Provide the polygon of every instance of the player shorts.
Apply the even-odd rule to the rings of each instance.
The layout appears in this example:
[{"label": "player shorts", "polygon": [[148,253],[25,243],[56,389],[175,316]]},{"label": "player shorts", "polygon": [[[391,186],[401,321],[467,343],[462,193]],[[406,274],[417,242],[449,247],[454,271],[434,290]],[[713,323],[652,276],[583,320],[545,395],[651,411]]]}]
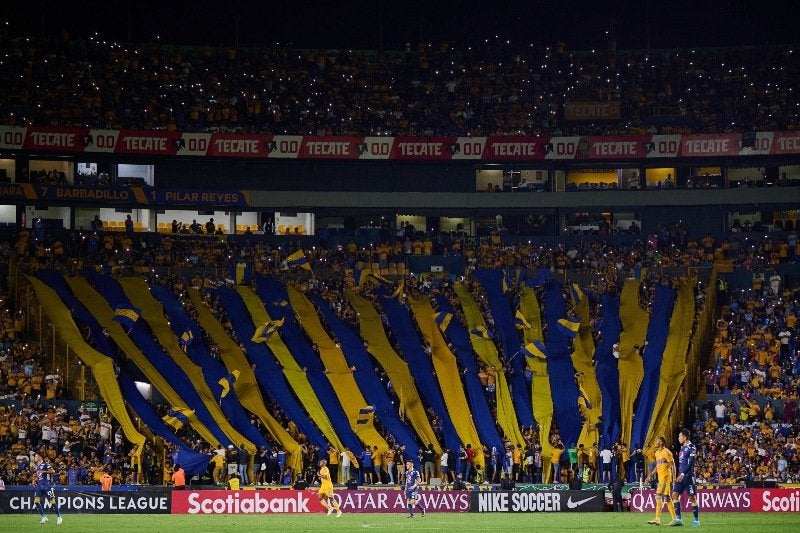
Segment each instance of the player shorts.
[{"label": "player shorts", "polygon": [[333,490],[332,488],[328,488],[322,489],[321,487],[318,491],[318,496],[322,496],[330,498],[333,498]]},{"label": "player shorts", "polygon": [[405,491],[405,496],[407,500],[416,500],[417,498],[417,494],[416,490],[411,489]]},{"label": "player shorts", "polygon": [[696,486],[695,482],[693,478],[684,476],[684,478],[680,481],[675,481],[672,489],[674,493],[682,494],[683,492],[687,492],[691,496],[696,496]]},{"label": "player shorts", "polygon": [[670,486],[672,485],[673,479],[671,475],[665,478],[659,478],[658,483],[656,489],[656,494],[662,496],[666,497],[670,496]]},{"label": "player shorts", "polygon": [[52,487],[48,488],[42,487],[37,487],[35,490],[34,500],[47,501],[51,500],[55,498],[54,490]]}]

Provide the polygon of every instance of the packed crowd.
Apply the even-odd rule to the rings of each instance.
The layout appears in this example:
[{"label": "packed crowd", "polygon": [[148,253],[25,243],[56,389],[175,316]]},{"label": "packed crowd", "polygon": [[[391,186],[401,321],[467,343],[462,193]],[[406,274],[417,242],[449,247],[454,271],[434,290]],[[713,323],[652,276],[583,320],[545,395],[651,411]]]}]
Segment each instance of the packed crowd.
[{"label": "packed crowd", "polygon": [[[373,52],[337,50],[296,50],[281,46],[247,49],[169,46],[161,43],[121,44],[95,37],[83,42],[61,35],[42,39],[3,33],[0,42],[7,52],[0,66],[0,75],[5,81],[0,91],[0,123],[9,125],[80,126],[120,129],[165,129],[187,131],[226,131],[329,135],[554,135],[779,130],[797,128],[797,93],[789,90],[798,74],[798,55],[791,46],[720,49],[627,51],[615,50],[570,51],[561,43],[546,47],[516,44],[498,38],[465,47],[453,43],[406,45],[405,50],[380,55]],[[600,123],[566,122],[565,103],[620,101],[622,118]]]},{"label": "packed crowd", "polygon": [[[693,240],[681,225],[664,225],[659,234],[631,245],[612,246],[598,240],[586,240],[577,245],[548,248],[525,244],[510,247],[491,237],[476,244],[458,235],[446,244],[449,253],[466,255],[469,266],[482,267],[582,268],[603,274],[606,283],[588,288],[592,292],[617,291],[612,273],[620,274],[655,265],[708,266],[714,258],[728,258],[757,272],[768,272],[757,277],[753,290],[731,298],[714,349],[714,367],[709,373],[709,392],[732,392],[746,408],[727,406],[723,424],[698,416],[696,441],[704,447],[703,480],[731,480],[732,470],[721,465],[721,458],[734,455],[731,448],[751,454],[748,442],[755,442],[756,459],[740,463],[761,479],[780,474],[782,479],[793,479],[797,471],[793,444],[796,433],[793,418],[799,383],[796,344],[797,289],[771,277],[770,264],[792,261],[798,251],[787,242],[775,242],[766,238],[749,247],[738,247],[735,242],[718,242],[711,237]],[[163,483],[174,462],[175,447],[159,443],[164,455],[148,450],[150,459],[142,459],[141,474],[130,462],[130,448],[113,444],[101,417],[89,417],[84,426],[84,414],[68,415],[56,410],[7,411],[6,463],[39,448],[61,465],[66,479],[90,484],[107,469],[118,482]],[[516,483],[577,477],[586,481],[609,482],[612,459],[632,480],[641,476],[649,452],[619,443],[608,450],[559,445],[556,426],[548,429],[554,444],[553,464],[560,466],[550,476],[544,471],[538,427],[522,428],[526,442],[506,444],[505,449],[451,450],[433,458],[434,470],[448,480],[499,482],[505,474]],[[303,447],[303,472],[293,472],[285,465],[285,454],[272,439],[273,451],[260,450],[253,459],[253,470],[241,472],[243,450],[222,450],[202,441],[188,426],[177,433],[188,447],[214,458],[202,481],[222,483],[233,476],[250,483],[283,483],[301,478],[314,483],[316,458],[323,457],[339,467],[341,477],[346,462],[359,481],[388,483],[398,480],[397,461],[390,461],[385,453],[402,455],[401,444],[382,429],[391,451],[365,456],[364,451],[322,450],[309,443],[277,405],[270,404],[270,411]],[[353,281],[352,270],[373,262],[381,265],[403,257],[407,250],[387,242],[368,250],[349,245],[309,251],[309,259],[316,267],[327,267],[327,276],[318,276],[299,286],[318,292],[347,324],[355,325],[358,319],[343,292]],[[256,244],[233,247],[223,242],[166,240],[162,249],[143,248],[140,254],[173,254],[170,260],[179,265],[185,261],[183,254],[217,257],[227,264],[231,256],[261,272],[298,282],[297,271],[285,268],[286,251]],[[211,287],[226,281],[210,275],[182,278],[179,273],[151,280],[172,288],[191,317],[197,313],[183,293],[186,286]],[[41,260],[41,268],[70,262],[54,256],[55,243],[43,243],[24,231],[16,244],[17,251]],[[446,277],[406,277],[406,290],[419,295],[448,294],[452,287]],[[26,372],[25,362],[40,355],[34,345],[23,350],[24,343],[11,342],[2,381],[6,387],[10,368]],[[123,245],[131,252],[136,244],[126,236],[103,236],[97,247],[96,263],[110,264]],[[205,302],[235,341],[239,341],[223,309],[214,299],[209,291]],[[646,308],[651,285],[676,281],[650,270],[641,301]],[[479,368],[489,401],[491,373],[507,369]],[[466,466],[478,454],[483,454],[486,470]],[[481,285],[467,282],[477,301],[481,301]],[[22,412],[29,422],[22,441],[19,436]],[[10,314],[5,318],[6,330],[19,330]],[[211,355],[218,354],[218,347],[204,334]],[[442,427],[433,413],[429,412],[432,427]],[[71,259],[69,243],[59,256]],[[54,443],[48,423],[58,426]],[[20,398],[32,400],[34,396],[23,390]],[[15,477],[25,470],[16,461]],[[363,294],[380,304],[369,289]],[[392,393],[390,380],[383,376],[388,392]],[[759,400],[782,401],[780,407]],[[420,464],[424,467],[431,457],[423,455]],[[34,364],[34,374],[46,371]],[[5,473],[6,481],[18,479]],[[259,429],[270,440],[269,431]]]},{"label": "packed crowd", "polygon": [[[800,308],[798,302],[799,290],[773,269],[753,275],[752,288],[729,291],[717,325],[717,333],[710,360],[710,367],[705,373],[707,393],[729,395],[724,399],[707,403],[700,411],[695,427],[698,442],[704,452],[698,464],[699,479],[710,482],[733,483],[744,480],[791,482],[800,482],[800,453],[795,442],[800,435],[800,418],[797,410],[800,397],[800,356],[797,349],[797,318]],[[780,247],[768,240],[761,245],[761,252],[769,258],[776,254],[780,260]]]}]

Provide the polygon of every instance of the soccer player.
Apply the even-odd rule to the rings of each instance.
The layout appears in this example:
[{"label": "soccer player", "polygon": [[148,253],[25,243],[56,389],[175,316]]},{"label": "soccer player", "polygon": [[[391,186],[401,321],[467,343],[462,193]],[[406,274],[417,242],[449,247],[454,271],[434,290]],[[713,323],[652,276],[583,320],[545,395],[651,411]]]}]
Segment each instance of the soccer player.
[{"label": "soccer player", "polygon": [[34,456],[35,473],[34,482],[35,489],[34,504],[39,511],[41,518],[41,524],[47,523],[48,519],[45,513],[43,500],[46,498],[52,506],[57,516],[57,524],[61,525],[63,520],[54,492],[51,477],[57,472],[45,461],[41,455],[37,452]]},{"label": "soccer player", "polygon": [[689,496],[689,503],[691,504],[694,519],[692,524],[693,528],[699,526],[699,510],[696,495],[696,486],[694,476],[694,468],[696,457],[696,448],[690,439],[690,431],[684,428],[679,431],[678,439],[681,446],[679,453],[677,475],[672,490],[672,499],[674,504],[676,515],[675,525],[679,526],[682,525],[680,498],[683,492],[687,492]]},{"label": "soccer player", "polygon": [[320,502],[327,510],[327,515],[330,516],[336,510],[336,518],[341,517],[342,512],[337,501],[334,497],[333,486],[329,470],[327,466],[327,460],[321,459],[318,464],[319,466],[318,476],[321,484],[317,494]]},{"label": "soccer player", "polygon": [[672,501],[670,498],[670,487],[674,479],[675,465],[672,453],[666,446],[666,439],[662,436],[657,436],[654,444],[655,450],[656,465],[650,472],[648,478],[651,478],[657,474],[656,503],[655,517],[646,523],[654,525],[660,525],[663,504],[666,500],[668,510],[671,516],[672,520],[669,525],[675,525],[676,521],[675,509]]},{"label": "soccer player", "polygon": [[414,518],[414,507],[419,505],[423,516],[426,516],[426,510],[424,506],[421,502],[420,496],[417,491],[422,479],[420,473],[415,468],[412,460],[406,460],[405,483],[405,494],[407,507],[409,511],[409,518]]}]

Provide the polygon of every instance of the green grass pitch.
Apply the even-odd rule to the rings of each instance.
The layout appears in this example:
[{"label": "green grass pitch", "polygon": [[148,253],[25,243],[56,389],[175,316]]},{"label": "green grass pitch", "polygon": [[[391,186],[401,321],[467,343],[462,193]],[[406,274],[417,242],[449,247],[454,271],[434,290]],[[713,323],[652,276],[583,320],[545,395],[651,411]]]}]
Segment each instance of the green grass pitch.
[{"label": "green grass pitch", "polygon": [[[54,514],[49,513],[50,522],[41,526],[37,514],[0,516],[0,531],[27,532],[32,531],[108,533],[120,532],[211,533],[276,531],[281,533],[293,532],[364,531],[397,532],[420,531],[440,531],[449,533],[482,532],[546,531],[552,533],[562,531],[601,532],[662,530],[667,528],[647,525],[650,513],[564,513],[512,514],[432,513],[425,517],[406,518],[405,514],[346,514],[339,518],[322,515],[202,515],[133,515],[65,514],[63,524],[57,527]],[[749,533],[800,532],[800,513],[767,514],[757,513],[703,513],[701,517],[701,526],[696,529],[690,528],[691,514],[686,515],[684,529],[702,532]]]}]

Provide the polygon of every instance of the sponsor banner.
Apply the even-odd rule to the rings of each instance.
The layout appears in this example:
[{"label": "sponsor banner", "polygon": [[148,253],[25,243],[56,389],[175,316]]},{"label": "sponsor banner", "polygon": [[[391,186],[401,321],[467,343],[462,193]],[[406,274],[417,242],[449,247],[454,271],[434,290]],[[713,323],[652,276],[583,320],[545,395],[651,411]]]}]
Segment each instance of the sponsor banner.
[{"label": "sponsor banner", "polygon": [[565,120],[570,121],[585,121],[608,120],[619,120],[621,115],[621,103],[618,101],[608,101],[606,102],[570,102],[565,104]]},{"label": "sponsor banner", "polygon": [[86,146],[89,142],[89,136],[90,130],[86,128],[63,129],[59,128],[29,127],[27,132],[22,149],[33,151],[74,152],[80,152],[84,151]]},{"label": "sponsor banner", "polygon": [[[226,154],[213,154],[214,145],[212,140],[218,134],[204,133],[183,133],[181,137],[177,142],[177,155],[184,156],[201,156],[224,155]],[[239,157],[245,157],[241,153]]]},{"label": "sponsor banner", "polygon": [[[407,511],[404,490],[343,490],[335,492],[335,496],[344,512],[369,513],[378,512],[382,513],[393,512],[402,513]],[[420,491],[419,494],[428,512],[468,512],[470,508],[470,491],[448,491]]]},{"label": "sponsor banner", "polygon": [[772,153],[776,155],[793,154],[800,154],[800,132],[775,132]]},{"label": "sponsor banner", "polygon": [[390,158],[400,160],[448,160],[452,158],[455,152],[460,150],[455,137],[395,137],[395,140]]},{"label": "sponsor banner", "polygon": [[550,137],[549,142],[542,145],[545,159],[558,160],[587,159],[589,149],[588,139],[585,137],[573,136],[575,137]]},{"label": "sponsor banner", "polygon": [[718,134],[588,137],[360,137],[354,137],[216,133],[187,133],[168,131],[107,130],[103,129],[0,126],[0,149],[61,153],[103,153],[209,157],[301,159],[428,160],[523,160],[540,159],[563,160],[618,160],[669,157],[707,157],[800,154],[800,134],[793,132],[722,133]]},{"label": "sponsor banner", "polygon": [[742,133],[732,133],[730,134],[708,134],[686,135],[682,137],[681,150],[681,157],[703,157],[726,156],[733,156],[738,155],[741,147]]},{"label": "sponsor banner", "polygon": [[180,204],[191,205],[222,206],[236,206],[245,207],[249,206],[249,191],[235,190],[212,190],[152,189],[145,192],[149,197],[149,202],[159,205],[173,205]]},{"label": "sponsor banner", "polygon": [[782,488],[773,488],[769,489],[750,489],[752,505],[750,509],[753,512],[791,512],[796,513],[800,512],[800,489]]},{"label": "sponsor banner", "polygon": [[[56,488],[55,493],[60,510],[68,514],[77,513],[110,514],[169,514],[171,509],[171,494],[166,491],[152,491],[132,492],[128,491],[94,492],[84,492],[60,489]],[[16,490],[12,491],[0,491],[0,514],[27,514],[36,512],[33,490]],[[45,502],[45,508],[50,513],[51,507],[49,502]]]},{"label": "sponsor banner", "polygon": [[0,184],[0,202],[15,203],[44,201],[59,202],[93,203],[136,205],[196,205],[225,207],[230,206],[247,207],[249,203],[249,191],[235,190],[147,189],[140,187],[121,187],[111,186],[95,187],[60,185],[35,185],[26,183]]},{"label": "sponsor banner", "polygon": [[119,136],[119,130],[91,129],[86,136],[82,139],[82,143],[86,152],[99,153],[115,153]]},{"label": "sponsor banner", "polygon": [[[205,153],[210,156],[217,157],[258,158],[266,158],[269,154],[268,149],[271,145],[272,140],[272,136],[264,135],[213,134],[210,139]],[[201,139],[197,139],[197,144],[196,148],[201,149],[203,148]],[[191,145],[187,147],[191,149]]]},{"label": "sponsor banner", "polygon": [[603,512],[605,505],[605,491],[576,491],[572,490],[562,491],[543,491],[519,492],[504,491],[488,492],[471,492],[470,512]]},{"label": "sponsor banner", "polygon": [[393,150],[394,137],[385,137],[372,136],[363,138],[363,142],[359,148],[359,158],[363,160],[385,160],[389,158]]},{"label": "sponsor banner", "polygon": [[300,149],[303,142],[304,136],[296,135],[277,135],[272,138],[267,147],[267,151],[270,158],[295,159],[299,158]]},{"label": "sponsor banner", "polygon": [[[325,510],[317,498],[316,488],[307,490],[261,490],[227,491],[223,490],[181,491],[172,492],[172,514],[287,514],[320,513]],[[404,513],[407,509],[403,490],[381,489],[383,490],[345,490],[335,491],[334,495],[343,511],[350,513],[384,513],[393,512]],[[470,508],[470,493],[465,491],[422,491],[421,495],[428,512],[467,512]]]},{"label": "sponsor banner", "polygon": [[275,514],[298,513],[316,513],[321,512],[325,509],[318,500],[314,491],[306,490],[266,490],[244,491],[208,490],[173,491],[171,511],[174,514]]},{"label": "sponsor banner", "polygon": [[772,146],[774,138],[774,132],[752,132],[743,134],[742,135],[741,145],[738,155],[746,156],[755,155],[769,155],[772,151]]},{"label": "sponsor banner", "polygon": [[309,136],[304,137],[300,150],[299,157],[303,159],[358,159],[362,152],[368,149],[363,137],[316,137]]},{"label": "sponsor banner", "polygon": [[479,160],[483,158],[483,154],[487,139],[486,137],[458,137],[455,142],[455,144],[451,147],[452,159],[457,160]]},{"label": "sponsor banner", "polygon": [[116,153],[125,154],[148,155],[176,155],[184,142],[181,133],[176,131],[136,131],[122,130],[119,135]]},{"label": "sponsor banner", "polygon": [[[736,489],[701,489],[697,491],[697,499],[700,509],[711,512],[747,512],[751,510],[753,496],[751,489],[740,488]],[[630,494],[630,505],[632,510],[647,512],[655,510],[656,500],[655,490],[650,489],[633,489]],[[681,505],[684,510],[691,509],[688,502],[688,495],[684,493],[681,497]]]},{"label": "sponsor banner", "polygon": [[681,135],[653,135],[647,138],[643,147],[647,158],[662,158],[666,157],[673,158],[678,157],[681,144]]},{"label": "sponsor banner", "polygon": [[0,126],[0,149],[7,150],[22,150],[26,137],[27,131],[27,127],[18,127]]},{"label": "sponsor banner", "polygon": [[647,137],[641,136],[621,136],[617,137],[590,137],[588,141],[588,159],[619,159],[640,158],[646,155],[645,149],[647,144]]},{"label": "sponsor banner", "polygon": [[546,137],[488,137],[482,157],[485,160],[520,160],[543,159],[545,154],[544,147],[550,140]]}]

